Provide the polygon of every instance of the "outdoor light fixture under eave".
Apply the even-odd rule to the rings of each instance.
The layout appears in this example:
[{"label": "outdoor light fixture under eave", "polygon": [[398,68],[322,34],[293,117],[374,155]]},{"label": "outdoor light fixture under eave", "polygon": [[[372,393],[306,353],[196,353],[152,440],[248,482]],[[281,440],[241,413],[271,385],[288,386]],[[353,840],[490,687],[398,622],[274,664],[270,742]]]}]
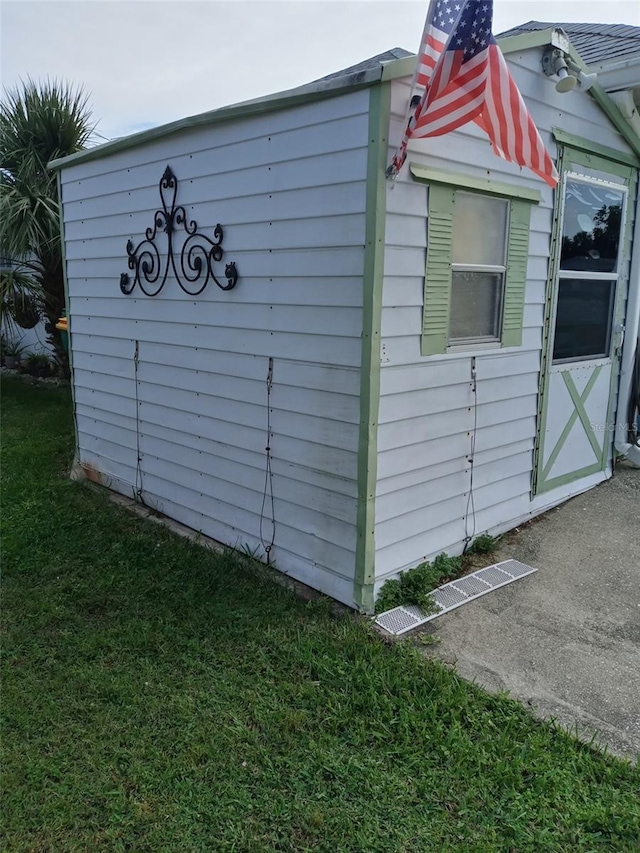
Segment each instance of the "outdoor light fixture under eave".
[{"label": "outdoor light fixture under eave", "polygon": [[588,91],[596,81],[598,75],[585,73],[564,50],[554,46],[549,46],[543,55],[542,64],[545,75],[549,77],[557,77],[556,90],[560,93],[570,92],[579,85],[581,91]]}]

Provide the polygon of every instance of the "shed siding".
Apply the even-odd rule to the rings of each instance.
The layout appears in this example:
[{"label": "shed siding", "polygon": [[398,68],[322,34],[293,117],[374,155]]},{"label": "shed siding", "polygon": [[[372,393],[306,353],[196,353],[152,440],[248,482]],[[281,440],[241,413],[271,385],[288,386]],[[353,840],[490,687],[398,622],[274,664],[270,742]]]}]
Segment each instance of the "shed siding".
[{"label": "shed siding", "polygon": [[[276,538],[271,557],[277,568],[352,605],[356,538],[357,467],[369,92],[365,90],[220,126],[184,131],[156,142],[62,170],[62,181],[79,461],[99,472],[106,485],[131,496],[140,488],[145,503],[223,543],[264,553],[260,539],[261,523],[266,540],[271,535],[270,500],[264,501],[267,434],[267,372],[273,357],[271,417]],[[178,199],[203,234],[211,234],[217,222],[223,223],[225,260],[236,262],[240,277],[236,289],[224,293],[211,282],[199,297],[185,295],[171,275],[159,297],[120,294],[119,274],[126,270],[126,241],[140,242],[160,203],[158,181],[168,163],[178,179]]]},{"label": "shed siding", "polygon": [[[386,578],[444,550],[460,554],[467,536],[489,530],[506,529],[540,508],[531,502],[530,492],[548,260],[553,211],[553,191],[533,174],[495,157],[483,132],[471,124],[450,136],[410,142],[408,160],[439,169],[518,185],[542,192],[542,203],[532,207],[522,346],[425,357],[420,354],[427,233],[428,187],[412,180],[406,165],[394,186],[388,188],[381,352],[381,389],[378,442],[379,454],[376,512],[376,590]],[[539,50],[509,56],[512,72],[551,154],[556,152],[551,127],[563,127],[575,134],[622,151],[630,149],[588,95],[578,92],[560,96],[541,72]],[[393,82],[390,138],[394,146],[400,139],[410,90],[407,78]],[[475,412],[471,370],[473,354],[477,360],[477,408]],[[473,495],[469,494],[474,426],[475,432]]]}]

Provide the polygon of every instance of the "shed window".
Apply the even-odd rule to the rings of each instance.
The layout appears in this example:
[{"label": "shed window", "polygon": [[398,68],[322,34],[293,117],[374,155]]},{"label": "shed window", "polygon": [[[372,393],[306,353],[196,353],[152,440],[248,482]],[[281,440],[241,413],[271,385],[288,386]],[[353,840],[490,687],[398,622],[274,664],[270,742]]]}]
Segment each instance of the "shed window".
[{"label": "shed window", "polygon": [[451,301],[448,340],[450,345],[478,342],[498,342],[500,338],[504,284],[506,268],[506,251],[509,204],[506,200],[468,193],[456,192],[453,222]]},{"label": "shed window", "polygon": [[483,179],[466,178],[411,164],[413,177],[429,183],[428,237],[421,350],[424,356],[480,346],[504,347],[521,345],[531,205],[539,201],[539,193]]},{"label": "shed window", "polygon": [[611,333],[617,281],[619,273],[622,226],[626,194],[626,188],[583,175],[570,173],[566,176],[561,250],[553,354],[554,363],[609,357],[611,345]]}]

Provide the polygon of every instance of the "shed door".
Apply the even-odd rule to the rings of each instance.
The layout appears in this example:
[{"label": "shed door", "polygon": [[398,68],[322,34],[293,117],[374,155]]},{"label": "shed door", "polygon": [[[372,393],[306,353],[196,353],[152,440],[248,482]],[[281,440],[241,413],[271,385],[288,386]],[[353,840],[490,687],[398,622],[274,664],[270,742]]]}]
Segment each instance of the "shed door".
[{"label": "shed door", "polygon": [[[546,326],[541,408],[539,412],[534,493],[540,493],[606,469],[614,434],[614,406],[622,328],[619,317],[626,295],[624,248],[625,240],[625,222],[629,181],[614,172],[623,170],[613,164],[612,174],[607,171],[607,163],[600,161],[596,170],[570,160],[563,174],[556,210],[557,226],[553,263],[554,270]],[[595,158],[582,155],[592,165]]]}]

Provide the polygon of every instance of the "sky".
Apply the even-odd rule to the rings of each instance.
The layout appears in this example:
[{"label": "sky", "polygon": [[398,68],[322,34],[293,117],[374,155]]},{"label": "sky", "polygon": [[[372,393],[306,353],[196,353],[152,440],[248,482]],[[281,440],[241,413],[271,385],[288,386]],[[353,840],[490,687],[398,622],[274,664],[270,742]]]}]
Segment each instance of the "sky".
[{"label": "sky", "polygon": [[[228,104],[298,86],[396,46],[417,51],[429,2],[406,2],[399,0],[230,0],[38,0],[0,0],[0,74],[3,87],[13,88],[21,79],[53,77],[81,85],[88,93],[101,138],[114,138]],[[495,34],[531,19],[553,22],[575,21],[640,25],[640,2],[634,0],[494,0],[494,30]]]}]

